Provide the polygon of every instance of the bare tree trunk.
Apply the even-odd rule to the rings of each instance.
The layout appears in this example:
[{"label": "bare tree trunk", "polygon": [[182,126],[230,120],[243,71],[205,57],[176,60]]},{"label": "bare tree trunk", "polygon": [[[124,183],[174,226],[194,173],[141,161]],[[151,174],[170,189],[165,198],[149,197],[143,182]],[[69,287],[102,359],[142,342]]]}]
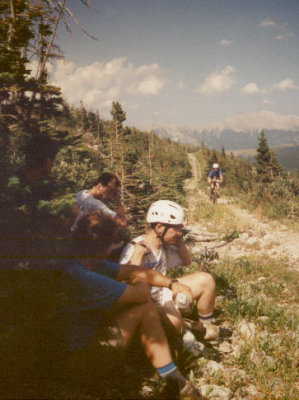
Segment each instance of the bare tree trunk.
[{"label": "bare tree trunk", "polygon": [[54,26],[52,36],[49,43],[45,53],[42,60],[41,59],[41,64],[39,64],[39,69],[38,67],[36,79],[39,80],[41,77],[44,70],[45,66],[47,60],[52,47],[55,39],[58,26],[60,19],[64,9],[66,0],[63,0],[63,2],[60,7]]},{"label": "bare tree trunk", "polygon": [[149,143],[148,154],[149,170],[149,183],[152,184],[153,173],[152,166],[152,158],[151,154],[152,144],[152,140],[150,140]]},{"label": "bare tree trunk", "polygon": [[110,138],[110,160],[111,170],[113,166],[113,136],[111,131]]},{"label": "bare tree trunk", "polygon": [[121,152],[121,191],[124,195],[125,181],[125,176],[124,159],[124,152],[122,147]]},{"label": "bare tree trunk", "polygon": [[117,120],[115,122],[115,134],[116,142],[118,145],[118,133]]},{"label": "bare tree trunk", "polygon": [[[46,50],[44,53],[41,51],[39,60],[36,73],[36,78],[37,82],[40,80],[45,69],[45,67],[47,60],[55,39],[58,26],[61,17],[64,9],[66,0],[63,0],[63,3],[60,5],[60,9],[56,18],[51,38],[49,42]],[[30,106],[27,113],[27,119],[30,119],[31,114],[34,102],[36,97],[36,93],[32,93],[32,95],[30,101]],[[40,49],[42,50],[42,45],[40,44]],[[42,0],[40,3],[42,8]],[[40,37],[40,43],[43,42],[42,41]]]},{"label": "bare tree trunk", "polygon": [[[12,21],[15,22],[15,13],[14,4],[14,0],[10,0],[10,10]],[[14,30],[14,27],[12,22],[9,27],[9,33],[8,44],[10,45],[12,38]]]}]

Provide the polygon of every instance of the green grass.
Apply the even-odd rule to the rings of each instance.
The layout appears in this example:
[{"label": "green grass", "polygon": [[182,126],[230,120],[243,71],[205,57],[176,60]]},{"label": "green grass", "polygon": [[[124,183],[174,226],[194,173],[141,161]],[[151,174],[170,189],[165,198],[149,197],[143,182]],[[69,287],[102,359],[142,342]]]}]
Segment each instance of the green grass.
[{"label": "green grass", "polygon": [[229,208],[222,204],[217,204],[216,206],[210,203],[203,199],[197,198],[196,204],[194,208],[188,215],[188,224],[202,224],[208,227],[210,232],[220,232],[224,234],[230,233],[238,228],[240,224],[238,219],[235,215]]},{"label": "green grass", "polygon": [[[229,368],[233,366],[245,370],[247,383],[255,385],[263,398],[280,399],[293,399],[298,398],[299,394],[296,388],[296,368],[299,354],[298,349],[298,331],[299,321],[298,304],[296,296],[298,292],[298,273],[286,269],[287,267],[281,263],[263,259],[244,259],[234,262],[221,262],[211,267],[211,271],[216,279],[219,294],[225,294],[228,288],[234,287],[235,291],[234,296],[225,299],[218,311],[223,319],[228,320],[236,329],[239,321],[245,318],[250,322],[254,322],[256,329],[256,334],[253,340],[242,345],[238,357],[226,360]],[[225,379],[225,386],[241,390],[244,381],[230,376]],[[260,316],[269,317],[266,321],[258,320]],[[258,361],[253,362],[252,357],[254,351]],[[218,382],[224,379],[223,375]]]},{"label": "green grass", "polygon": [[[218,303],[215,311],[218,321],[226,321],[237,333],[240,321],[245,320],[255,325],[255,336],[251,341],[240,341],[239,353],[236,357],[229,354],[224,356],[221,361],[224,367],[224,371],[219,371],[213,376],[206,373],[204,368],[208,361],[205,357],[195,361],[189,367],[195,383],[202,383],[203,378],[206,384],[214,384],[227,387],[233,391],[235,396],[246,396],[245,386],[254,385],[259,393],[257,398],[274,399],[299,399],[298,385],[296,388],[299,352],[298,347],[299,338],[298,287],[298,272],[289,270],[283,261],[275,261],[263,258],[244,258],[234,261],[228,259],[215,261],[215,256],[205,260],[206,269],[214,276],[217,286],[217,295],[225,296],[222,302]],[[176,276],[201,269],[199,264],[194,260],[190,267],[181,268]],[[244,376],[234,371],[244,370]]]}]

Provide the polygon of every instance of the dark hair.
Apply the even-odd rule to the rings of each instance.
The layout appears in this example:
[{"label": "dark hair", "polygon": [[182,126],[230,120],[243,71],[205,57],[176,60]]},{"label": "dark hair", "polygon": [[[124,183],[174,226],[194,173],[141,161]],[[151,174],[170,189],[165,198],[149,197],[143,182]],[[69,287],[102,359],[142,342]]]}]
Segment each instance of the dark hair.
[{"label": "dark hair", "polygon": [[25,147],[25,166],[32,168],[37,168],[41,166],[46,159],[54,160],[57,153],[58,153],[59,149],[57,145],[52,138],[45,134],[45,135],[38,134],[33,136],[29,141]]},{"label": "dark hair", "polygon": [[72,240],[73,238],[73,255],[82,256],[87,256],[92,257],[108,249],[113,242],[117,227],[117,226],[113,219],[109,216],[104,215],[101,211],[97,210],[90,214],[83,216],[78,222],[76,228],[73,233]]},{"label": "dark hair", "polygon": [[116,186],[120,186],[120,182],[116,175],[113,174],[108,172],[104,172],[106,173],[101,174],[99,178],[96,180],[94,184],[96,185],[100,183],[104,186],[107,186],[112,180],[116,180],[115,181]]}]

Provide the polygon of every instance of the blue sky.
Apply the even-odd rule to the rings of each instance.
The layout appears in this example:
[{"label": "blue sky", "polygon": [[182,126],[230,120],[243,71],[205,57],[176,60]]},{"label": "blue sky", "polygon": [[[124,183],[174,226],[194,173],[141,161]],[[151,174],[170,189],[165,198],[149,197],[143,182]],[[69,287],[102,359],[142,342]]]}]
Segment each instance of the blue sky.
[{"label": "blue sky", "polygon": [[282,116],[298,117],[299,89],[299,55],[298,36],[299,2],[287,0],[111,0],[92,1],[99,9],[100,15],[82,5],[79,0],[68,0],[68,5],[88,32],[99,39],[95,41],[90,39],[74,26],[72,38],[68,36],[64,29],[60,26],[58,42],[65,56],[65,62],[59,62],[52,70],[52,80],[61,86],[64,94],[70,104],[78,105],[81,99],[87,108],[97,109],[104,118],[108,117],[112,101],[120,101],[127,114],[127,124],[139,127],[148,127],[159,122],[184,126],[203,127],[230,118],[236,114],[257,114],[266,111]]}]

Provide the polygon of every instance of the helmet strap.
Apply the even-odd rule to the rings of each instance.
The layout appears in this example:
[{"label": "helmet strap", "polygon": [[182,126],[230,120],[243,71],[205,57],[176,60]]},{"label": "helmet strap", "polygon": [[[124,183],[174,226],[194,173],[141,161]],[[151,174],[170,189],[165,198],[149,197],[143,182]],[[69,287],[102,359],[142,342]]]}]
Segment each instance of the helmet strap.
[{"label": "helmet strap", "polygon": [[164,229],[161,235],[159,235],[156,231],[155,229],[155,232],[157,236],[157,238],[161,239],[163,243],[165,243],[164,241],[164,237],[166,233],[169,228],[169,226],[170,225],[166,224],[164,225]]}]

